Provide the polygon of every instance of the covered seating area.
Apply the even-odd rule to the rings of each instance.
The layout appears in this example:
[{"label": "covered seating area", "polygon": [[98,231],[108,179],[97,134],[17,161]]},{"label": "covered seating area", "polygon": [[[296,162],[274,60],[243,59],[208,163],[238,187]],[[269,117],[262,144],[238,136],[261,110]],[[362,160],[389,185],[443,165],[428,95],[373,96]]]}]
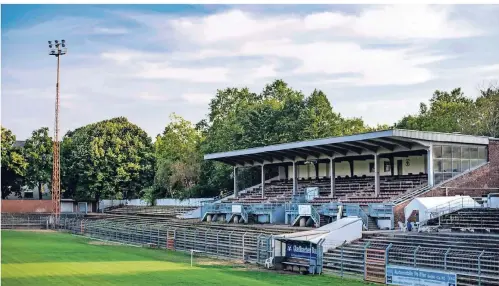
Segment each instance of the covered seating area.
[{"label": "covered seating area", "polygon": [[[274,145],[205,155],[205,160],[213,160],[232,165],[234,169],[234,196],[226,200],[227,203],[286,203],[297,197],[306,196],[308,188],[318,188],[318,194],[310,200],[312,204],[320,204],[332,202],[341,202],[362,204],[388,202],[411,191],[434,185],[487,162],[487,146],[490,138],[467,135],[395,129],[354,135]],[[240,193],[238,189],[238,168],[260,166],[262,183],[258,186]],[[265,178],[265,168],[277,167],[279,175],[275,178]],[[266,179],[273,179],[266,183]]]}]

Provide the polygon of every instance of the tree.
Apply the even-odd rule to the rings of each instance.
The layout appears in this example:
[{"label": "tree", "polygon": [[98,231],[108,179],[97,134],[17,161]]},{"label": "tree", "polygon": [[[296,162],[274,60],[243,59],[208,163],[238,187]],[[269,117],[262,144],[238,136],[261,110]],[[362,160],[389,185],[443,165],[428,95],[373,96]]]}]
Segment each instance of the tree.
[{"label": "tree", "polygon": [[321,90],[314,90],[312,94],[306,99],[306,106],[308,110],[310,118],[310,123],[306,127],[311,135],[312,138],[320,138],[336,136],[340,136],[343,132],[341,116],[333,111],[332,107],[326,95]]},{"label": "tree", "polygon": [[418,115],[414,116],[406,116],[396,124],[396,127],[401,128],[427,131],[450,132],[460,132],[470,134],[474,134],[476,127],[474,127],[477,123],[478,114],[473,100],[464,96],[460,88],[456,88],[450,92],[440,91],[438,90],[434,92],[433,96],[430,100],[430,106],[423,103],[420,104],[420,110]]},{"label": "tree", "polygon": [[38,187],[39,197],[40,201],[42,198],[43,185],[51,182],[53,145],[52,140],[49,136],[47,127],[43,127],[32,132],[32,136],[26,140],[23,150],[23,153],[27,163],[27,168],[25,177],[27,186],[30,188]]},{"label": "tree", "polygon": [[116,199],[137,197],[143,189],[151,185],[154,177],[154,165],[155,159],[151,140],[144,131],[123,117],[119,117],[91,124],[69,132],[65,135],[62,144],[62,152],[63,180],[65,192],[77,198],[94,199],[98,202],[101,198]]},{"label": "tree", "polygon": [[4,199],[12,193],[14,193],[20,197],[21,195],[21,190],[27,166],[26,161],[22,155],[22,149],[15,145],[16,141],[16,137],[10,130],[5,128],[2,125],[1,130],[1,177],[2,200]]},{"label": "tree", "polygon": [[486,89],[482,89],[480,92],[480,96],[476,99],[476,104],[479,118],[478,118],[480,135],[483,135],[497,138],[499,135],[499,87],[490,86]]},{"label": "tree", "polygon": [[195,126],[190,122],[175,114],[170,114],[170,122],[165,128],[162,134],[157,136],[155,144],[155,153],[157,165],[154,181],[154,185],[156,189],[155,194],[158,195],[163,194],[172,197],[183,198],[187,197],[192,193],[192,189],[196,186],[199,180],[202,158],[200,151],[200,145],[204,139],[199,125]]}]

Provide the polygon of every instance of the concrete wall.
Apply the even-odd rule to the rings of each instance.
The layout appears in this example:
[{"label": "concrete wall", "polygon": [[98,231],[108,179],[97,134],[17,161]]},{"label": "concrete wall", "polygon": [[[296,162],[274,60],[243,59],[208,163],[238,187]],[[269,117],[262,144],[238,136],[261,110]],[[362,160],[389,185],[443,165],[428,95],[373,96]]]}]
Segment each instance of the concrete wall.
[{"label": "concrete wall", "polygon": [[52,213],[52,200],[1,200],[1,212],[6,213]]}]

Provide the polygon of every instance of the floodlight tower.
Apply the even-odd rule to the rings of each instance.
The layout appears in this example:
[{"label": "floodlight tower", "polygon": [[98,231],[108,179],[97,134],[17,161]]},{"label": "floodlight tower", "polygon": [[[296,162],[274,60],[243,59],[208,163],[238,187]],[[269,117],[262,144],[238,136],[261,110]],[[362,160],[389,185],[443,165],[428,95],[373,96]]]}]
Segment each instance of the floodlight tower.
[{"label": "floodlight tower", "polygon": [[59,84],[60,80],[59,76],[60,72],[60,57],[66,54],[67,52],[65,40],[55,40],[53,44],[52,41],[48,41],[49,47],[49,55],[57,57],[57,74],[56,89],[55,112],[54,137],[53,140],[53,161],[52,184],[52,190],[51,188],[54,219],[54,223],[58,223],[60,215],[60,201],[61,197],[60,182],[60,159],[59,126],[60,86]]}]

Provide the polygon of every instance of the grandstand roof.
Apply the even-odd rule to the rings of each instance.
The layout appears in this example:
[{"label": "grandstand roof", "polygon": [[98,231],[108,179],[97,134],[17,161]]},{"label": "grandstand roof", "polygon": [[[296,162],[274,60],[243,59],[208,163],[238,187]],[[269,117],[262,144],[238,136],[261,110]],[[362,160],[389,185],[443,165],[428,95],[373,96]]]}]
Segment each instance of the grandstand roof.
[{"label": "grandstand roof", "polygon": [[368,155],[375,152],[380,153],[398,153],[425,149],[432,143],[451,143],[481,145],[489,145],[489,137],[467,135],[456,133],[444,133],[396,129],[379,131],[339,137],[334,137],[305,141],[288,143],[224,152],[209,154],[204,156],[204,160],[213,160],[222,162],[233,165],[256,165],[267,163],[291,162],[299,158],[306,160],[311,159],[332,158]]}]

